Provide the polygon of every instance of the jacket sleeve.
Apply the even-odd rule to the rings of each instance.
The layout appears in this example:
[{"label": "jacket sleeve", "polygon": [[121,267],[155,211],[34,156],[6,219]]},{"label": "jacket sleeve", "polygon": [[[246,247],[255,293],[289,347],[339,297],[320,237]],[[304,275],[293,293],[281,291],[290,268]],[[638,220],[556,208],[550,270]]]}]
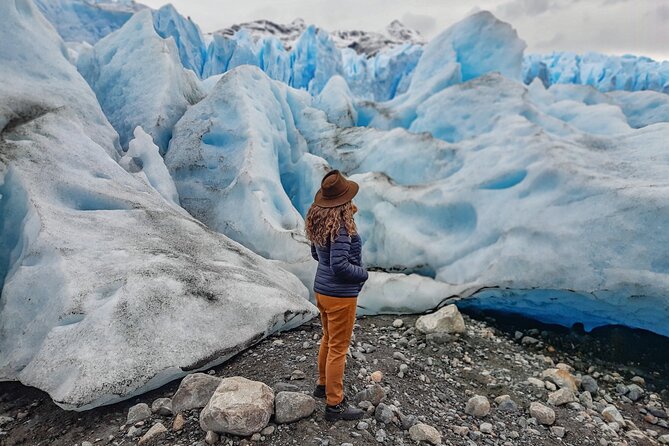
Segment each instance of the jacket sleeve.
[{"label": "jacket sleeve", "polygon": [[349,258],[349,261],[355,265],[363,266],[361,252],[361,238],[357,235],[351,237],[351,246]]},{"label": "jacket sleeve", "polygon": [[344,226],[342,226],[336,239],[331,243],[330,254],[330,267],[333,273],[336,277],[349,282],[357,283],[366,281],[368,277],[366,269],[360,266],[352,264],[349,260],[351,245],[351,239]]},{"label": "jacket sleeve", "polygon": [[311,244],[311,254],[313,258],[317,261],[319,261],[319,260],[315,246],[312,242]]}]

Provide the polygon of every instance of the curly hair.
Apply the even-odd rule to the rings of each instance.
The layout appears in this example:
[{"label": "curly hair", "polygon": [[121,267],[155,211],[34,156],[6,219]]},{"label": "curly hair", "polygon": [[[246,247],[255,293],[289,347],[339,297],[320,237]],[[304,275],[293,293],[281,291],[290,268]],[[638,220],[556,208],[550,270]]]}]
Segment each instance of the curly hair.
[{"label": "curly hair", "polygon": [[353,216],[353,205],[351,200],[341,205],[327,208],[312,204],[307,213],[305,223],[306,235],[309,240],[318,246],[324,246],[330,241],[334,241],[338,234],[342,219],[347,230],[350,235],[355,234],[357,231]]}]

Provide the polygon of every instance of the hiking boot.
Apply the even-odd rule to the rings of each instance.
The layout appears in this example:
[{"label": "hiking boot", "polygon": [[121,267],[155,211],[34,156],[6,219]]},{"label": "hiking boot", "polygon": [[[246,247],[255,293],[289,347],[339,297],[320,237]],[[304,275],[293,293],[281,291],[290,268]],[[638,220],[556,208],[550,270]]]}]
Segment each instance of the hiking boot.
[{"label": "hiking boot", "polygon": [[317,398],[325,398],[326,394],[325,385],[323,385],[317,384],[313,392],[313,396]]},{"label": "hiking boot", "polygon": [[345,398],[338,404],[333,406],[329,405],[326,405],[325,412],[325,420],[329,421],[346,420],[356,420],[362,418],[365,412],[358,408],[349,405]]}]

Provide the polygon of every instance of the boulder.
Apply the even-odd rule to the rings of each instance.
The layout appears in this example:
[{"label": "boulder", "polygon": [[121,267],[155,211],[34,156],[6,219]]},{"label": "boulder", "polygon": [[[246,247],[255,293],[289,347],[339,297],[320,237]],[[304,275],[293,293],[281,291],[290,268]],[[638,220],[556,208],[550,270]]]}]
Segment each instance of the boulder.
[{"label": "boulder", "polygon": [[203,408],[209,401],[214,392],[221,382],[221,378],[203,373],[194,373],[185,377],[182,381],[177,391],[172,398],[172,409],[174,413],[177,413],[196,408]]},{"label": "boulder", "polygon": [[434,313],[422,316],[418,318],[415,325],[417,330],[418,330],[425,334],[438,333],[463,333],[465,330],[465,326],[464,321],[458,309],[453,303],[440,309]]},{"label": "boulder", "polygon": [[219,433],[229,433],[234,435],[247,436],[260,431],[267,425],[274,409],[274,393],[271,388],[264,383],[247,379],[243,377],[236,376],[234,377],[224,378],[214,392],[210,400],[200,414],[200,426],[205,431],[213,431]]},{"label": "boulder", "polygon": [[315,399],[308,395],[298,392],[283,391],[276,394],[275,401],[275,419],[277,423],[290,423],[309,416],[314,412],[316,405]]},{"label": "boulder", "polygon": [[540,423],[544,425],[552,425],[555,421],[556,416],[554,410],[538,402],[531,402],[529,409],[530,415],[536,419]]},{"label": "boulder", "polygon": [[565,387],[555,391],[549,394],[548,399],[549,404],[556,406],[564,405],[571,402],[576,401],[575,395],[570,389]]}]

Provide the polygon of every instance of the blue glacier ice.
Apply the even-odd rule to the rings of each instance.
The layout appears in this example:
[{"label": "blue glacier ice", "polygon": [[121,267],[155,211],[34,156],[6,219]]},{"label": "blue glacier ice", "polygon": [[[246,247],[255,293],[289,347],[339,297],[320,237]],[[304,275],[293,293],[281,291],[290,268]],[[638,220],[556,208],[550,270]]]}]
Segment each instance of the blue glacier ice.
[{"label": "blue glacier ice", "polygon": [[[581,322],[589,329],[602,324],[620,323],[668,335],[669,305],[663,294],[669,282],[669,267],[664,250],[669,234],[661,229],[669,217],[669,205],[663,200],[669,190],[666,164],[656,162],[669,135],[669,122],[649,123],[636,130],[616,99],[589,86],[568,85],[547,89],[538,81],[529,86],[494,72],[440,89],[419,105],[409,131],[398,127],[389,130],[352,126],[351,97],[342,78],[334,77],[316,97],[271,80],[259,68],[239,67],[220,77],[207,99],[192,108],[179,123],[166,158],[185,207],[201,220],[262,254],[287,262],[301,262],[297,240],[306,207],[318,183],[318,174],[328,167],[339,168],[360,184],[358,221],[367,265],[386,272],[377,279],[380,288],[362,292],[361,301],[368,312],[416,308],[441,302],[451,296],[486,297],[486,305],[510,311],[518,310],[547,321]],[[424,277],[433,295],[424,294],[411,305],[403,303],[401,290],[411,286],[412,273]],[[514,299],[492,299],[490,295],[519,297],[514,307],[507,303]],[[290,166],[301,166],[307,177],[295,175]],[[301,164],[301,160],[319,160],[315,169]],[[634,317],[629,316],[630,296],[634,296]],[[638,107],[649,109],[648,100],[642,100]],[[388,292],[394,285],[400,294]]]},{"label": "blue glacier ice", "polygon": [[54,25],[63,40],[74,42],[86,42],[90,44],[94,44],[103,37],[120,28],[136,12],[146,7],[133,2],[118,2],[109,0],[105,1],[92,2],[77,0],[35,0],[35,3],[48,20]]},{"label": "blue glacier ice", "polygon": [[[0,381],[14,380],[47,392],[57,405],[69,409],[82,410],[133,397],[197,370],[208,369],[276,331],[296,327],[317,314],[317,309],[307,301],[308,292],[298,278],[170,205],[156,189],[122,168],[118,135],[107,120],[91,89],[67,58],[67,47],[30,0],[0,1],[0,136],[0,352]],[[154,146],[149,146],[148,135],[136,133],[147,144],[140,148],[131,143],[131,153],[143,158],[146,178],[167,180],[150,163],[161,161]]]},{"label": "blue glacier ice", "polygon": [[196,74],[182,66],[175,42],[172,38],[164,39],[155,32],[151,11],[143,10],[134,15],[122,28],[99,41],[91,50],[80,55],[76,66],[93,89],[107,117],[119,134],[121,145],[126,148],[135,128],[139,125],[149,134],[164,154],[172,134],[172,128],[188,107],[201,99],[202,95]]},{"label": "blue glacier ice", "polygon": [[523,67],[523,78],[526,83],[530,83],[533,79],[538,78],[547,86],[557,84],[572,84],[591,85],[604,92],[619,90],[637,91],[642,90],[652,90],[669,94],[669,61],[656,61],[647,57],[640,57],[631,55],[615,56],[593,53],[577,54],[570,52],[555,52],[550,54],[530,54],[525,56]]},{"label": "blue glacier ice", "polygon": [[199,76],[201,76],[206,56],[206,47],[200,30],[198,26],[190,20],[183,18],[171,4],[166,4],[153,13],[154,28],[159,35],[164,38],[172,37],[174,40],[178,49],[180,58],[184,66],[192,71]]},{"label": "blue glacier ice", "polygon": [[210,227],[223,233],[268,258],[297,261],[309,252],[296,246],[300,242],[307,247],[303,234],[303,219],[297,207],[304,213],[320,184],[320,179],[327,170],[325,162],[314,156],[305,156],[308,145],[295,126],[290,103],[310,100],[308,93],[291,89],[284,84],[270,79],[256,67],[243,65],[225,74],[205,99],[189,109],[176,125],[165,162],[175,181],[183,207]]},{"label": "blue glacier ice", "polygon": [[423,51],[423,45],[407,43],[383,50],[371,56],[364,53],[360,54],[349,48],[342,49],[343,75],[355,96],[361,99],[380,101],[390,100],[397,95],[405,92],[409,85],[413,72]]},{"label": "blue glacier ice", "polygon": [[416,117],[416,110],[424,101],[445,88],[477,77],[490,72],[497,72],[511,79],[520,79],[523,53],[526,45],[509,24],[500,21],[488,11],[482,11],[469,16],[445,30],[426,45],[414,70],[407,91],[386,102],[380,103],[361,102],[359,110],[359,124],[386,129],[396,127],[408,128]]}]

